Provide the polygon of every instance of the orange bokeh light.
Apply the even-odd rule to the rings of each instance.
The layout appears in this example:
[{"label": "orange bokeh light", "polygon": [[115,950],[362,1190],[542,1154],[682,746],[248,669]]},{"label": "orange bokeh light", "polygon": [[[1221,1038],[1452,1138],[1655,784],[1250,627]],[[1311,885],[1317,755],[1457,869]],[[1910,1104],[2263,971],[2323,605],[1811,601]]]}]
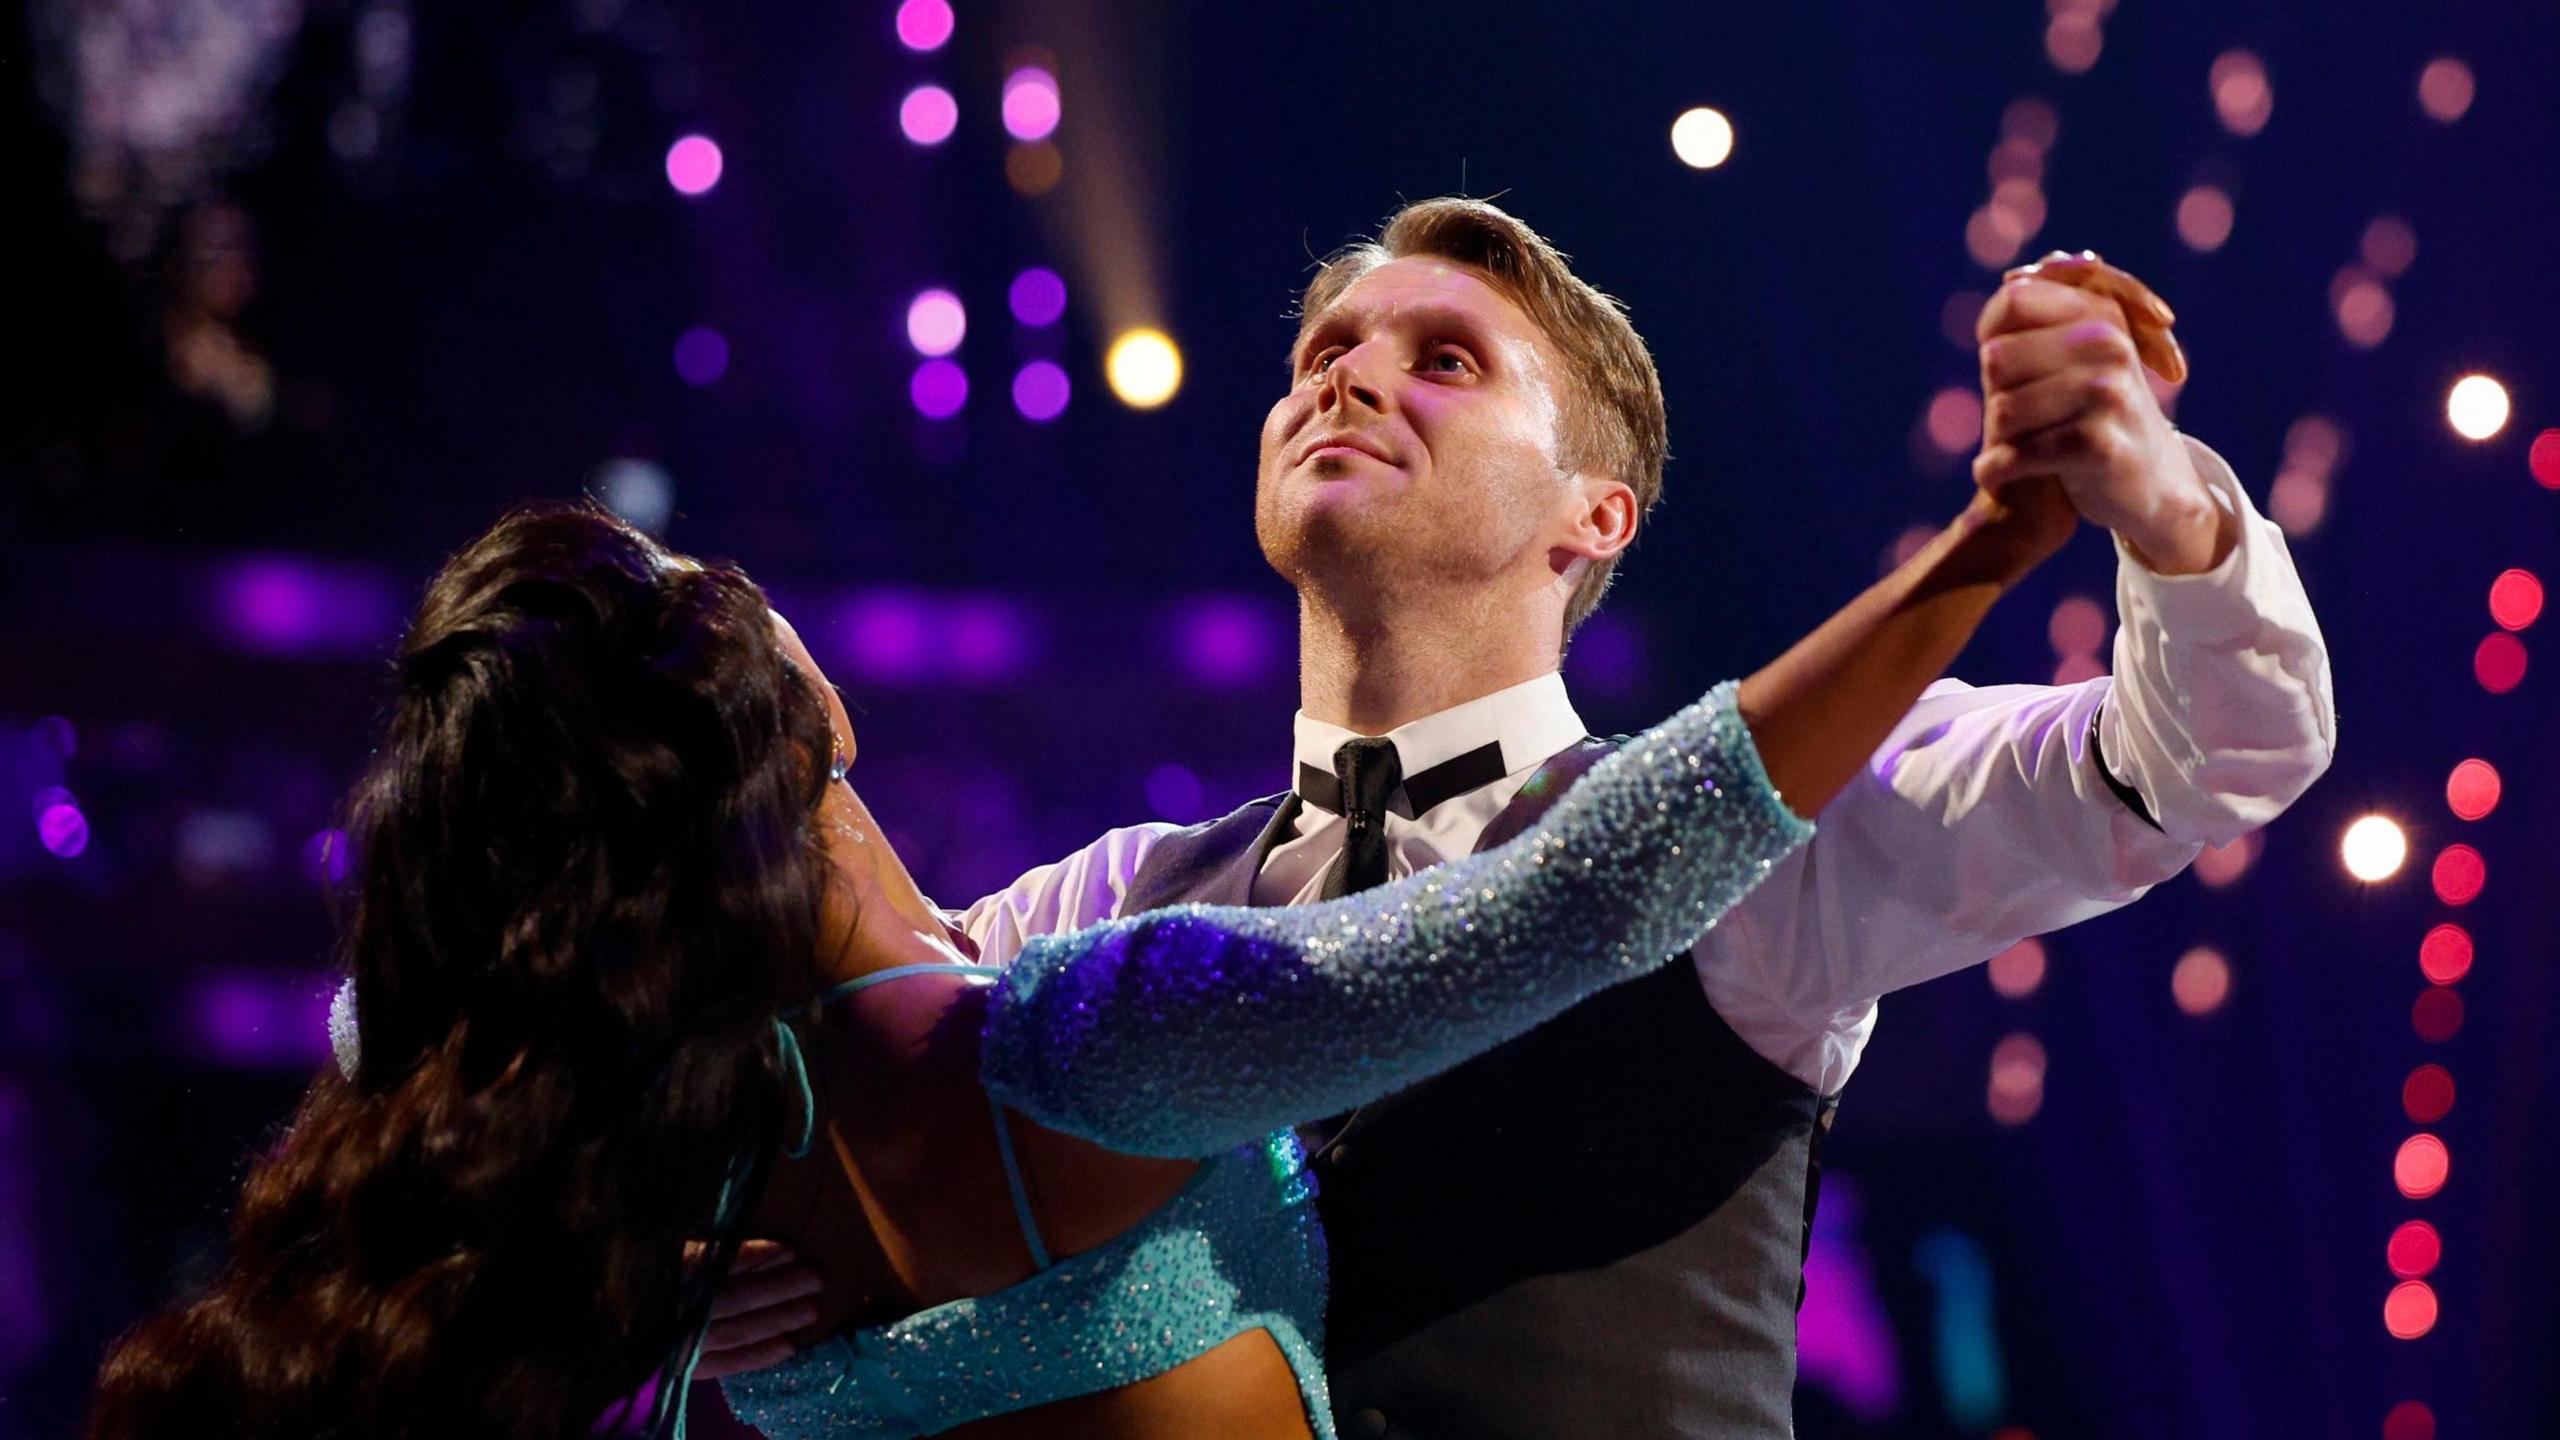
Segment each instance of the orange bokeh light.
[{"label": "orange bokeh light", "polygon": [[2231,966],[2220,953],[2208,947],[2198,947],[2186,953],[2172,970],[2171,985],[2174,1003],[2185,1013],[2200,1016],[2212,1013],[2227,1001],[2232,987]]},{"label": "orange bokeh light", "polygon": [[2215,185],[2199,185],[2189,189],[2181,198],[2175,211],[2175,228],[2182,242],[2194,250],[2208,253],[2218,249],[2228,240],[2235,224],[2236,210],[2230,195]]},{"label": "orange bokeh light", "polygon": [[2227,845],[2206,847],[2190,866],[2200,883],[2212,888],[2219,888],[2230,884],[2242,876],[2256,857],[2259,843],[2257,832],[2252,831]]},{"label": "orange bokeh light", "polygon": [[1988,978],[1996,993],[2012,999],[2023,998],[2031,994],[2041,985],[2046,973],[2047,959],[2044,947],[2038,939],[2028,937],[1996,956],[1988,963]]},{"label": "orange bokeh light", "polygon": [[2402,1194],[2409,1199],[2426,1199],[2440,1192],[2449,1178],[2449,1151],[2442,1141],[2432,1134],[2421,1132],[2406,1139],[2398,1149],[2394,1162],[2394,1180]]},{"label": "orange bokeh light", "polygon": [[2418,92],[2422,109],[2432,118],[2445,124],[2460,120],[2470,107],[2476,95],[2476,82],[2470,67],[2460,60],[2446,57],[2431,61],[2423,70],[2419,80]]}]

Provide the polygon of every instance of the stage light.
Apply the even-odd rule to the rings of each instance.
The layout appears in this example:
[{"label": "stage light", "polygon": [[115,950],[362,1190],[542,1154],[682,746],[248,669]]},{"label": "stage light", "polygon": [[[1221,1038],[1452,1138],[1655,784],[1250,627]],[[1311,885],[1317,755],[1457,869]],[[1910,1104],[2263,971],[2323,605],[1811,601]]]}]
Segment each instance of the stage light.
[{"label": "stage light", "polygon": [[1056,324],[1063,316],[1068,301],[1065,282],[1055,271],[1042,267],[1031,267],[1020,272],[1011,283],[1008,293],[1009,306],[1017,321],[1026,326],[1039,328]]},{"label": "stage light", "polygon": [[1012,384],[1013,401],[1019,413],[1031,421],[1043,423],[1057,418],[1066,409],[1070,396],[1070,383],[1066,372],[1052,361],[1032,360],[1017,372]]},{"label": "stage light", "polygon": [[2358,349],[2375,349],[2387,338],[2396,320],[2396,307],[2386,286],[2355,267],[2348,267],[2354,273],[2342,272],[2333,290],[2334,317],[2344,338]]},{"label": "stage light", "polygon": [[2441,1237],[2433,1226],[2425,1220],[2411,1219],[2395,1228],[2386,1245],[2387,1264],[2395,1276],[2406,1279],[2420,1278],[2432,1272],[2441,1261],[2442,1251]]},{"label": "stage light", "polygon": [[1991,959],[1987,967],[1988,979],[1996,993],[2011,999],[2025,998],[2039,988],[2046,974],[2046,952],[2039,939],[2029,938],[2018,942]]},{"label": "stage light", "polygon": [[2199,947],[2186,953],[2172,970],[2171,985],[2174,1003],[2185,1013],[2198,1016],[2209,1014],[2221,1007],[2229,997],[2232,980],[2229,964],[2218,952],[2206,947]]},{"label": "stage light", "polygon": [[2107,612],[2094,601],[2084,596],[2067,596],[2057,604],[2049,621],[2048,638],[2056,654],[2062,656],[2094,654],[2105,644],[2108,628]]},{"label": "stage light", "polygon": [[2465,905],[2478,897],[2485,885],[2486,870],[2484,857],[2473,846],[2457,843],[2446,847],[2437,857],[2432,867],[2431,877],[2434,891],[2443,903],[2455,906]]},{"label": "stage light", "polygon": [[2432,1124],[2442,1119],[2452,1109],[2456,1096],[2456,1087],[2450,1072],[2440,1065],[2430,1062],[2417,1067],[2406,1079],[2403,1090],[2404,1111],[2413,1123]]},{"label": "stage light", "polygon": [[2438,985],[2452,985],[2466,976],[2474,961],[2474,943],[2468,932],[2458,925],[2447,923],[2434,926],[2423,938],[2420,949],[2420,965],[2425,978]]},{"label": "stage light", "polygon": [[1017,140],[1034,141],[1045,139],[1058,128],[1062,112],[1061,97],[1056,79],[1049,71],[1038,67],[1022,67],[1008,76],[1002,88],[1001,111],[1006,131]]},{"label": "stage light", "polygon": [[2465,1018],[2465,1006],[2458,991],[2448,986],[2428,986],[2413,1003],[2411,1015],[2413,1030],[2426,1043],[2437,1044],[2448,1042],[2459,1033]]},{"label": "stage light", "polygon": [[2514,635],[2499,630],[2484,638],[2475,651],[2474,664],[2475,676],[2484,689],[2496,694],[2508,693],[2519,685],[2526,674],[2528,659],[2525,647]]},{"label": "stage light", "polygon": [[1996,185],[1988,202],[1989,208],[2003,216],[2009,227],[2024,240],[2041,230],[2047,217],[2047,202],[2039,184],[2033,180],[2014,179],[2003,181]]},{"label": "stage light", "polygon": [[1005,167],[1008,185],[1018,193],[1028,197],[1038,197],[1054,189],[1063,177],[1063,155],[1055,144],[1046,140],[1012,145],[1008,150]]},{"label": "stage light", "polygon": [[2082,74],[2094,67],[2103,50],[2103,34],[2094,16],[2080,13],[2063,13],[2052,16],[2045,38],[2045,47],[2049,62],[2059,71],[2066,74]]},{"label": "stage light", "polygon": [[672,477],[663,466],[647,460],[619,456],[602,463],[589,479],[589,488],[609,509],[636,528],[653,535],[662,535],[672,515],[674,500]]},{"label": "stage light", "polygon": [[2021,1032],[2005,1036],[1995,1047],[1991,1060],[1986,1104],[1995,1120],[2006,1125],[2024,1124],[2040,1110],[2048,1062],[2044,1047],[2033,1035]]},{"label": "stage light", "polygon": [[2345,831],[2341,844],[2342,861],[2352,877],[2368,883],[2380,882],[2397,875],[2407,856],[2407,839],[2402,827],[2389,818],[2379,815],[2367,815],[2356,820]]},{"label": "stage light", "polygon": [[1980,443],[1983,433],[1983,403],[1971,388],[1950,387],[1934,393],[1925,411],[1924,426],[1930,444],[1946,455],[1960,455],[1972,450]]},{"label": "stage light", "polygon": [[1726,162],[1734,148],[1735,134],[1732,124],[1720,111],[1706,107],[1695,107],[1684,112],[1675,119],[1669,134],[1677,159],[1694,169],[1712,169]]},{"label": "stage light", "polygon": [[2421,1338],[2432,1330],[2438,1318],[2439,1310],[2436,1294],[2425,1281],[2407,1280],[2396,1285],[2387,1297],[2384,1308],[2384,1321],[2387,1331],[2395,1338],[2407,1341]]},{"label": "stage light", "polygon": [[2532,572],[2518,568],[2510,568],[2499,575],[2493,583],[2489,599],[2490,613],[2500,626],[2510,631],[2519,631],[2532,625],[2539,618],[2545,598],[2542,584]]},{"label": "stage light", "polygon": [[2394,1163],[2394,1180],[2402,1194],[2409,1199],[2429,1199],[2442,1189],[2449,1177],[2449,1151],[2442,1141],[2432,1134],[2421,1132],[2406,1139],[2396,1153]]},{"label": "stage light", "polygon": [[2478,820],[2493,812],[2502,793],[2502,782],[2497,770],[2487,761],[2475,758],[2461,761],[2448,776],[2445,793],[2449,809],[2463,820]]},{"label": "stage light", "polygon": [[2045,152],[2043,147],[2023,138],[2004,138],[1991,151],[1986,167],[1988,179],[1993,186],[2014,182],[2040,184],[2044,171]]},{"label": "stage light", "polygon": [[911,89],[902,101],[898,112],[901,131],[909,141],[920,146],[939,145],[955,132],[958,116],[957,102],[951,92],[938,85],[927,84]]},{"label": "stage light", "polygon": [[902,44],[912,51],[928,52],[938,49],[949,40],[955,28],[955,16],[947,0],[904,0],[897,11],[895,19],[896,31]]},{"label": "stage light", "polygon": [[666,154],[664,168],[670,184],[679,192],[687,196],[698,196],[708,192],[718,183],[724,168],[724,158],[720,147],[709,138],[698,134],[690,134],[680,138],[672,144]]},{"label": "stage light", "polygon": [[65,793],[62,798],[39,808],[35,821],[40,842],[45,850],[59,858],[68,859],[75,858],[84,852],[90,840],[90,825],[85,815]]},{"label": "stage light", "polygon": [[2242,876],[2256,857],[2258,850],[2258,832],[2253,831],[2224,846],[2206,846],[2190,867],[2200,883],[2212,888],[2220,888],[2231,884]]},{"label": "stage light", "polygon": [[724,375],[730,360],[730,349],[724,336],[717,330],[707,326],[689,329],[676,340],[672,354],[674,367],[684,383],[699,388],[711,385]]},{"label": "stage light", "polygon": [[1181,354],[1171,338],[1154,328],[1139,328],[1124,332],[1111,344],[1106,356],[1106,378],[1115,395],[1125,404],[1138,409],[1153,409],[1169,401],[1179,389],[1184,374]]},{"label": "stage light", "polygon": [[2496,379],[2483,374],[2470,374],[2459,379],[2447,395],[2447,420],[2457,432],[2469,440],[2484,441],[2497,435],[2507,423],[2511,408],[2508,392]]},{"label": "stage light", "polygon": [[2413,262],[2417,252],[2417,240],[2409,223],[2397,216],[2385,215],[2376,218],[2368,224],[2360,242],[2360,252],[2366,264],[2383,276],[2396,278],[2404,274]]},{"label": "stage light", "polygon": [[957,296],[945,289],[931,288],[917,294],[911,302],[906,317],[907,335],[917,352],[926,356],[945,356],[956,350],[966,335],[966,309]]},{"label": "stage light", "polygon": [[2175,226],[2180,239],[2193,250],[2209,253],[2221,247],[2229,237],[2235,224],[2235,208],[2231,197],[2217,185],[2198,185],[2189,189],[2180,199],[2175,214]]},{"label": "stage light", "polygon": [[2381,1440],[2436,1440],[2437,1429],[2433,1411],[2421,1401],[2409,1400],[2398,1404],[2385,1416]]},{"label": "stage light", "polygon": [[2529,472],[2539,485],[2552,489],[2560,489],[2560,427],[2541,431],[2530,446],[2528,458]]},{"label": "stage light", "polygon": [[2257,135],[2270,120],[2273,104],[2272,88],[2262,62],[2250,51],[2235,48],[2217,57],[2211,65],[2208,78],[2211,95],[2221,124],[2234,134],[2244,137]]},{"label": "stage light", "polygon": [[969,389],[966,374],[958,364],[946,358],[932,358],[920,365],[912,376],[910,387],[911,400],[917,412],[930,419],[947,419],[957,414],[965,405]]},{"label": "stage light", "polygon": [[1215,689],[1233,689],[1267,681],[1281,670],[1285,656],[1292,653],[1277,616],[1255,603],[1234,597],[1212,596],[1185,604],[1174,614],[1170,626],[1170,644],[1191,679]]},{"label": "stage light", "polygon": [[2422,70],[2418,85],[2418,95],[2423,111],[2437,121],[2449,124],[2461,119],[2473,102],[2477,90],[2472,70],[2461,60],[2446,57],[2433,60]]},{"label": "stage light", "polygon": [[2329,497],[2329,484],[2320,472],[2288,468],[2280,471],[2270,488],[2267,513],[2288,535],[2306,535],[2316,530],[2324,519]]},{"label": "stage light", "polygon": [[2058,114],[2050,102],[2031,96],[2013,100],[2004,110],[2000,126],[2003,139],[2023,141],[2040,152],[2050,150],[2058,137]]},{"label": "stage light", "polygon": [[2026,238],[2025,234],[2016,229],[2014,216],[1987,205],[1973,211],[1967,222],[1965,237],[1968,253],[1982,268],[1996,270],[2004,268],[2017,257]]},{"label": "stage light", "polygon": [[2336,421],[2322,415],[2311,414],[2300,417],[2288,428],[2284,443],[2285,460],[2288,465],[2314,471],[2324,476],[2334,469],[2345,455],[2346,434]]}]

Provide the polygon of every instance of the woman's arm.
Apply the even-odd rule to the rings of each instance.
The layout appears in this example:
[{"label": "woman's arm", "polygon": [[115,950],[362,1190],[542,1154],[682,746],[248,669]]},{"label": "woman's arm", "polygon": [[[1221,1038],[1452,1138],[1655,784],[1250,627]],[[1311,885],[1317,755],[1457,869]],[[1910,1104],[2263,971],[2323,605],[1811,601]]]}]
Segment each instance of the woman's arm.
[{"label": "woman's arm", "polygon": [[1212,1155],[1281,1126],[1339,1112],[1453,1065],[1687,949],[1812,830],[1805,819],[1840,789],[1962,645],[1996,596],[2070,532],[2042,511],[2020,515],[1984,498],[1924,552],[1739,687],[1727,683],[1600,763],[1528,832],[1498,848],[1344,900],[1286,909],[1180,906],[1030,943],[998,984],[982,1039],[983,1078],[1000,1100],[1040,1123],[1126,1152],[1172,1156]]}]

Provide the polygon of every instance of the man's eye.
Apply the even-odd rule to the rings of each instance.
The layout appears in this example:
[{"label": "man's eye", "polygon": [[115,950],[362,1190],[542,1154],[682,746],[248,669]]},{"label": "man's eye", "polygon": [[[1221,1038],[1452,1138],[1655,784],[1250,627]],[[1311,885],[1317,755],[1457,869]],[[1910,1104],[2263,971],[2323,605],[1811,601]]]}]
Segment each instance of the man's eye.
[{"label": "man's eye", "polygon": [[1427,361],[1428,366],[1443,373],[1464,373],[1472,368],[1472,363],[1465,351],[1453,346],[1443,346],[1434,351]]},{"label": "man's eye", "polygon": [[1341,347],[1335,346],[1324,349],[1311,358],[1308,368],[1309,374],[1321,374],[1327,371],[1332,363],[1343,353]]}]

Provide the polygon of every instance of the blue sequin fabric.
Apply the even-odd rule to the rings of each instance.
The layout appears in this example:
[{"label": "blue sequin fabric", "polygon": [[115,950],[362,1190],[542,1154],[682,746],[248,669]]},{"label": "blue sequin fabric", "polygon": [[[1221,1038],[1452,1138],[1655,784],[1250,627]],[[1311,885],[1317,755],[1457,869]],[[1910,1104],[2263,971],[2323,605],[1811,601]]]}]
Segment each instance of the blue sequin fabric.
[{"label": "blue sequin fabric", "polygon": [[1505,845],[1341,901],[1283,909],[1181,906],[1031,942],[998,982],[981,1047],[989,1092],[1043,1124],[1131,1153],[1208,1158],[1183,1193],[1109,1245],[1059,1262],[1014,1287],[831,1339],[771,1371],[724,1380],[733,1409],[774,1439],[913,1436],[1158,1375],[1241,1333],[1267,1327],[1291,1361],[1314,1433],[1333,1440],[1320,1359],[1325,1259],[1303,1155],[1287,1126],[1339,1113],[1471,1057],[1687,949],[1813,830],[1780,802],[1726,684],[1601,762],[1533,827]]},{"label": "blue sequin fabric", "polygon": [[1310,1178],[1296,1136],[1283,1130],[1208,1160],[1180,1193],[1140,1224],[1103,1246],[1063,1260],[1005,1291],[926,1309],[894,1323],[835,1336],[771,1370],[722,1380],[732,1411],[775,1440],[927,1436],[967,1421],[1142,1381],[1257,1328],[1272,1333],[1296,1377],[1317,1440],[1334,1440],[1320,1351],[1326,1268]]},{"label": "blue sequin fabric", "polygon": [[1813,830],[1774,791],[1727,683],[1601,761],[1533,826],[1504,845],[1344,900],[1280,909],[1180,905],[1029,943],[1000,981],[984,1035],[983,1072],[991,1093],[1041,1124],[1131,1153],[1165,1156],[1215,1155],[1276,1127],[1341,1113],[1486,1051],[1608,986],[1643,974],[1690,947]]}]

